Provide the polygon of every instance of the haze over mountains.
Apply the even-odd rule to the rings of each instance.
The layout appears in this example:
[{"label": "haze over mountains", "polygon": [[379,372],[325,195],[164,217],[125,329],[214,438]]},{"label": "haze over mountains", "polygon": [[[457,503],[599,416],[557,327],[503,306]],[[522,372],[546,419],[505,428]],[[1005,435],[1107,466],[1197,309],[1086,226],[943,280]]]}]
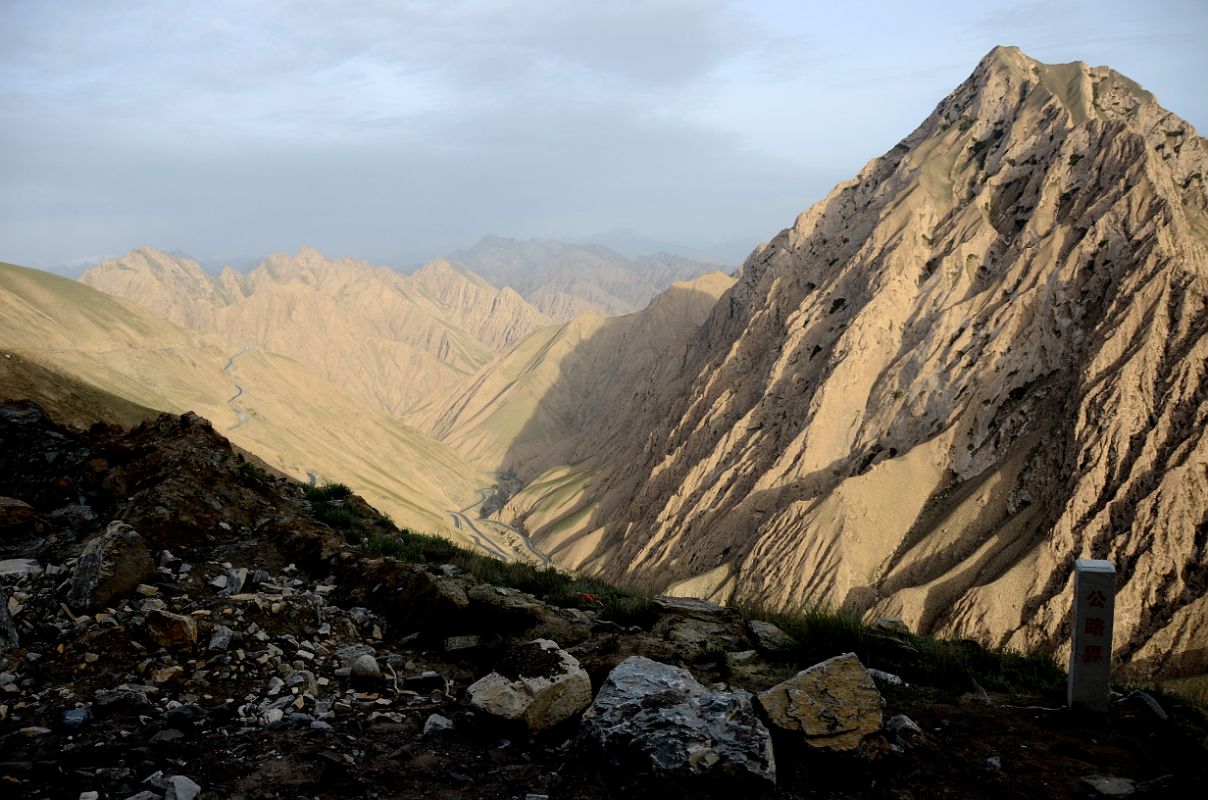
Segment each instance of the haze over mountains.
[{"label": "haze over mountains", "polygon": [[504,471],[524,485],[495,516],[526,534],[558,564],[646,588],[784,607],[817,600],[900,617],[917,630],[1060,650],[1074,557],[1110,558],[1118,567],[1116,656],[1142,675],[1208,672],[1208,566],[1208,157],[1204,140],[1135,83],[1105,67],[1039,64],[1014,48],[996,48],[912,133],[751,254],[736,278],[670,255],[630,261],[603,248],[491,238],[406,276],[353,259],[330,260],[312,249],[270,257],[247,274],[210,275],[189,259],[143,249],[90,270],[82,280],[128,302],[106,299],[84,287],[5,267],[4,330],[29,330],[0,344],[139,405],[231,418],[232,370],[245,371],[252,421],[230,432],[234,440],[299,477],[324,449],[323,476],[391,496],[405,523],[449,527],[446,515]]}]

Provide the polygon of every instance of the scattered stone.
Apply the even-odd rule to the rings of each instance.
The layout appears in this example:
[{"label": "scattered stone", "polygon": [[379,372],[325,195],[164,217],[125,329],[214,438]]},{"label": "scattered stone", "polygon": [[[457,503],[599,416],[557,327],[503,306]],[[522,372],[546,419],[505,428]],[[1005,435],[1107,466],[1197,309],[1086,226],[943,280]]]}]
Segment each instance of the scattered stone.
[{"label": "scattered stone", "polygon": [[87,791],[80,793],[78,800],[99,800],[99,792],[95,791]]},{"label": "scattered stone", "polygon": [[91,721],[91,711],[89,706],[84,706],[79,708],[69,709],[63,712],[60,718],[60,722],[63,728],[70,731],[81,729]]},{"label": "scattered stone", "polygon": [[628,754],[656,773],[667,775],[708,775],[775,782],[775,765],[770,734],[753,711],[751,695],[738,689],[732,692],[709,690],[697,681],[687,670],[632,655],[610,673],[581,722],[582,738],[612,752]]},{"label": "scattered stone", "polygon": [[166,720],[169,726],[183,730],[199,727],[208,717],[208,712],[203,708],[194,704],[185,704],[167,711]]},{"label": "scattered stone", "polygon": [[421,693],[440,691],[444,693],[448,693],[448,680],[442,675],[435,671],[428,670],[414,676],[408,676],[404,678],[402,688],[406,690]]},{"label": "scattered stone", "polygon": [[201,787],[196,783],[187,777],[178,775],[168,778],[166,791],[164,800],[193,800],[201,793]]},{"label": "scattered stone", "polygon": [[1130,779],[1107,775],[1095,774],[1082,777],[1080,781],[1104,796],[1119,797],[1130,796],[1136,792],[1136,784]]},{"label": "scattered stone", "polygon": [[151,791],[147,790],[143,790],[124,799],[127,800],[159,800],[158,795]]},{"label": "scattered stone", "polygon": [[67,601],[73,608],[108,607],[116,600],[130,594],[136,587],[154,574],[155,568],[148,550],[141,537],[132,527],[121,521],[112,521],[101,535],[88,542],[77,561],[68,592]]},{"label": "scattered stone", "polygon": [[162,610],[154,609],[147,614],[146,625],[155,643],[168,649],[191,648],[197,643],[197,625],[195,620],[191,617],[180,615]]},{"label": "scattered stone", "polygon": [[804,742],[812,747],[837,751],[849,751],[858,748],[863,737],[881,728],[883,701],[868,671],[853,653],[847,653],[824,661],[759,694],[758,699],[772,725],[785,731],[801,734]]},{"label": "scattered stone", "polygon": [[429,716],[425,722],[423,729],[423,735],[427,736],[436,732],[450,730],[455,726],[452,720],[439,714],[434,713]]},{"label": "scattered stone", "polygon": [[1002,765],[1001,756],[993,756],[986,759],[983,766],[988,771],[993,772],[997,772],[1001,770]]},{"label": "scattered stone", "polygon": [[21,500],[10,497],[0,497],[0,534],[9,534],[30,527],[36,520],[36,513],[33,507]]},{"label": "scattered stone", "polygon": [[511,649],[496,665],[494,671],[473,684],[467,689],[470,706],[501,718],[525,722],[531,731],[536,732],[552,727],[585,709],[592,701],[590,679],[577,660],[549,639],[538,639]]}]

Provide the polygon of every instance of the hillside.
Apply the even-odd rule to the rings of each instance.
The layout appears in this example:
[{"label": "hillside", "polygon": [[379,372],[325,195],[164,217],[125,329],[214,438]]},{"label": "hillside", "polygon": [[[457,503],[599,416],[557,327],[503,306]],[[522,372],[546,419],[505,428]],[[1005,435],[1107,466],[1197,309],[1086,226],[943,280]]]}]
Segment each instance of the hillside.
[{"label": "hillside", "polygon": [[512,287],[544,314],[558,321],[567,321],[581,315],[614,316],[634,312],[644,307],[653,297],[676,281],[689,280],[703,274],[721,269],[719,265],[701,262],[665,253],[631,260],[601,245],[573,245],[550,240],[521,241],[497,236],[486,236],[473,247],[450,255],[448,260],[466,267],[496,285]]},{"label": "hillside", "polygon": [[[681,382],[647,381],[628,387],[634,402],[623,424],[594,424],[582,439],[595,453],[572,471],[585,478],[569,489],[556,472],[515,497],[502,518],[526,525],[539,544],[579,540],[557,559],[631,584],[785,607],[815,599],[902,618],[919,630],[1063,652],[1073,558],[1109,558],[1120,569],[1115,659],[1141,675],[1203,673],[1208,665],[1200,634],[1208,624],[1208,541],[1208,159],[1203,138],[1133,82],[1105,67],[1040,64],[1013,48],[998,48],[911,134],[753,253],[689,345]],[[559,513],[534,519],[533,510],[554,505]]]},{"label": "hillside", "polygon": [[252,346],[290,357],[392,416],[399,416],[428,394],[447,387],[476,370],[522,336],[550,321],[510,290],[498,290],[473,275],[436,261],[413,278],[354,259],[330,260],[309,247],[293,255],[273,254],[244,276],[229,269],[214,277],[193,260],[143,248],[89,270],[80,280],[93,287],[134,302],[160,316],[194,330],[217,333],[238,346]]},{"label": "hillside", "polygon": [[0,347],[15,357],[19,365],[0,369],[0,396],[35,399],[85,422],[84,404],[96,403],[91,420],[110,409],[118,413],[104,418],[131,421],[151,409],[180,413],[191,410],[215,422],[239,445],[288,475],[305,482],[312,473],[320,480],[342,481],[353,486],[399,522],[419,530],[443,531],[458,536],[445,509],[466,507],[489,480],[448,449],[320,377],[294,360],[258,349],[241,350],[214,335],[191,332],[155,316],[140,307],[77,282],[34,270],[0,263]]}]

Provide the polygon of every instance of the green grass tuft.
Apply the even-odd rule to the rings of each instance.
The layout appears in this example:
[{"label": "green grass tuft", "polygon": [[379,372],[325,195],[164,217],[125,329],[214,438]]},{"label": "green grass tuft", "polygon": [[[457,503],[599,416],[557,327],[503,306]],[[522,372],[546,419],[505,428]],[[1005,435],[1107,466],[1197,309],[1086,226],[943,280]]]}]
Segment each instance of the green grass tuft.
[{"label": "green grass tuft", "polygon": [[306,499],[312,502],[319,502],[331,500],[341,500],[346,499],[352,495],[352,491],[350,487],[342,483],[328,483],[321,486],[305,488],[305,495]]}]

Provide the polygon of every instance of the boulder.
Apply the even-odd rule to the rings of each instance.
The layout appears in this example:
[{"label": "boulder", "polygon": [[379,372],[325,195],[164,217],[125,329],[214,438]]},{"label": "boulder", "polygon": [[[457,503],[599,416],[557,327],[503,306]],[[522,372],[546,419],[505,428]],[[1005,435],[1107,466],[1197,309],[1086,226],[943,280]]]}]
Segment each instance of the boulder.
[{"label": "boulder", "polygon": [[706,688],[684,669],[657,662],[641,656],[632,656],[611,671],[581,723],[581,737],[605,750],[637,762],[658,775],[668,777],[709,776],[775,782],[775,764],[770,733],[754,713],[751,694],[741,690],[719,691]]},{"label": "boulder", "polygon": [[153,641],[160,646],[170,649],[192,648],[197,642],[198,633],[196,621],[191,617],[181,615],[158,609],[153,609],[146,615],[146,625]]},{"label": "boulder", "polygon": [[853,653],[846,653],[817,664],[759,694],[758,699],[772,727],[799,736],[808,746],[835,751],[856,750],[865,736],[881,729],[883,700],[868,671]]},{"label": "boulder", "polygon": [[129,593],[155,573],[155,567],[144,541],[132,527],[121,521],[112,521],[101,535],[87,543],[77,561],[67,596],[68,603],[75,608],[105,607]]},{"label": "boulder", "polygon": [[651,630],[652,635],[678,646],[692,650],[744,650],[742,615],[736,608],[725,607],[694,598],[680,597],[658,597],[653,600],[661,615]]},{"label": "boulder", "polygon": [[586,708],[592,701],[590,679],[574,657],[559,648],[555,642],[547,639],[538,639],[511,649],[495,666],[495,670],[467,688],[470,706],[501,718],[524,722],[532,732],[544,730],[562,722]]}]

